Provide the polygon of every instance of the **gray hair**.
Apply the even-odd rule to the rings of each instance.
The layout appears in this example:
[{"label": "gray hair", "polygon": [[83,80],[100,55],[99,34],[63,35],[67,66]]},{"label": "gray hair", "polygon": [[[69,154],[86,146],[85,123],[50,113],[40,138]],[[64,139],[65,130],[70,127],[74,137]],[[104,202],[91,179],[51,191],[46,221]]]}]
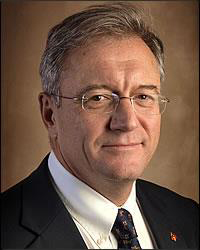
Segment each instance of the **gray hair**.
[{"label": "gray hair", "polygon": [[[73,53],[73,50],[86,44],[87,43],[92,41],[92,38],[101,38],[109,36],[119,37],[130,36],[138,36],[144,41],[151,50],[155,57],[158,63],[160,71],[160,78],[162,82],[164,79],[164,56],[163,43],[159,38],[146,24],[143,19],[139,9],[127,2],[120,2],[112,3],[114,2],[100,5],[91,6],[80,12],[66,18],[60,23],[53,27],[49,32],[45,50],[42,56],[40,67],[40,74],[42,82],[43,91],[49,95],[54,94],[59,95],[60,87],[60,76],[64,66],[64,62],[69,54]],[[57,105],[59,105],[59,99],[55,99]]]}]

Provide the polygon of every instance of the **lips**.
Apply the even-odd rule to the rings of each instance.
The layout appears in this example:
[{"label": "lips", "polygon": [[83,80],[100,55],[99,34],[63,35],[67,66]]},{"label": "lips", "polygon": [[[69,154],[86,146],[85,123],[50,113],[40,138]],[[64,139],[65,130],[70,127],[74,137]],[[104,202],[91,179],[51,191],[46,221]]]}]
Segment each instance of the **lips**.
[{"label": "lips", "polygon": [[142,149],[143,143],[133,143],[125,144],[118,143],[114,144],[106,144],[102,146],[102,148],[104,151],[116,154],[128,152],[132,153],[133,152],[138,152]]},{"label": "lips", "polygon": [[143,144],[141,143],[134,143],[124,144],[119,143],[115,144],[107,144],[102,146],[105,147],[132,147],[137,146]]},{"label": "lips", "polygon": [[114,143],[110,144],[112,143],[104,144],[102,147],[103,149],[107,151],[107,150],[110,151],[118,152],[125,151],[132,151],[136,150],[141,149],[144,144],[141,142],[134,143],[136,142],[132,143]]}]

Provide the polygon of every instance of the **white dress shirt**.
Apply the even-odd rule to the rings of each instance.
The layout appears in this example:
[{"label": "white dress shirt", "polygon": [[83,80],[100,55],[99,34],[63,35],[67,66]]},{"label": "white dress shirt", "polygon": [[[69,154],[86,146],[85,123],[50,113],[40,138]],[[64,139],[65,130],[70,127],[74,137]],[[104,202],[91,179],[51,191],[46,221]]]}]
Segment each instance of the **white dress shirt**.
[{"label": "white dress shirt", "polygon": [[[88,249],[117,249],[117,242],[114,236],[111,232],[114,223],[119,209],[116,205],[84,183],[67,171],[56,158],[54,153],[51,151],[48,161],[48,166],[54,182],[54,185],[65,206],[71,215]],[[138,236],[139,241],[142,249],[153,249],[153,244],[142,214],[136,201],[136,183],[134,182],[132,190],[126,202],[122,207],[131,213]]]}]

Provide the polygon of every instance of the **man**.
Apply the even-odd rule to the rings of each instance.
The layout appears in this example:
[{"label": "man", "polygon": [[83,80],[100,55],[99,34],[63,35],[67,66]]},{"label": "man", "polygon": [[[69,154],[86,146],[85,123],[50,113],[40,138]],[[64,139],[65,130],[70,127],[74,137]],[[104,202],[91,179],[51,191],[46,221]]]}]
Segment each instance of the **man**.
[{"label": "man", "polygon": [[154,154],[159,140],[161,115],[164,111],[169,100],[161,94],[161,87],[160,82],[164,80],[163,46],[159,38],[146,26],[137,9],[128,3],[112,3],[91,7],[66,19],[51,29],[41,63],[40,71],[43,87],[43,91],[39,96],[42,119],[47,129],[52,150],[43,161],[37,170],[32,173],[29,177],[4,193],[2,200],[2,248],[72,248],[105,249],[128,248],[133,249],[174,248],[179,249],[198,248],[198,208],[195,202],[154,184],[138,179]]}]

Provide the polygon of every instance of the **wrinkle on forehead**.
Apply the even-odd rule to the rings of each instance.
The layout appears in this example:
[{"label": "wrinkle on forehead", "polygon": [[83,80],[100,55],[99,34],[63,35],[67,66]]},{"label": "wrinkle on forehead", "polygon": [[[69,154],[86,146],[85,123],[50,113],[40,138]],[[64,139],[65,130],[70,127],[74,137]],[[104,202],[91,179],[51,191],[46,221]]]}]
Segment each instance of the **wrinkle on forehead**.
[{"label": "wrinkle on forehead", "polygon": [[141,82],[142,77],[144,81],[152,82],[156,81],[157,82],[160,80],[159,69],[157,69],[154,63],[150,64],[150,63],[144,60],[140,60],[136,59],[132,59],[120,61],[112,59],[104,60],[98,60],[92,64],[90,69],[94,75],[94,78],[99,78],[97,79],[110,82],[114,82],[118,83],[128,81],[126,82],[131,82],[139,80]]},{"label": "wrinkle on forehead", "polygon": [[94,84],[103,82],[104,83],[111,83],[119,86],[120,84],[138,82],[149,82],[151,83],[156,81],[158,83],[160,80],[160,75],[159,66],[154,55],[141,38],[132,37],[119,40],[113,39],[103,39],[100,41],[78,49],[70,56],[66,62],[66,70],[62,74],[62,80],[67,79],[84,84],[90,83],[90,80]]}]

